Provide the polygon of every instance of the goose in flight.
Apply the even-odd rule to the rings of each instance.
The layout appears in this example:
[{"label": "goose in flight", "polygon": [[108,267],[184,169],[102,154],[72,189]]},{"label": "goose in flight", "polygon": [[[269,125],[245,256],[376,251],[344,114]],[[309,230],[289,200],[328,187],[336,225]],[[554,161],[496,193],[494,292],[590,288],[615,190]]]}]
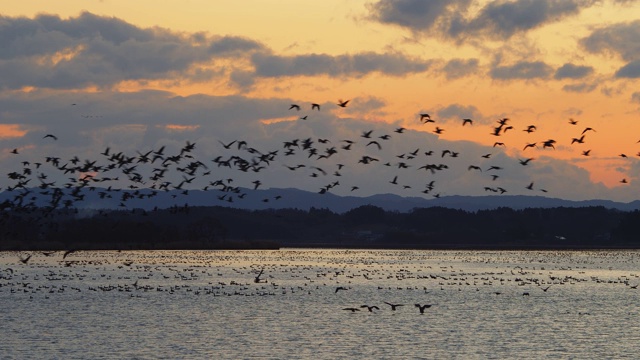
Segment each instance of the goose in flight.
[{"label": "goose in flight", "polygon": [[21,263],[26,265],[32,256],[33,255],[29,255],[27,256],[23,258],[24,257],[19,257],[19,260]]},{"label": "goose in flight", "polygon": [[58,140],[58,139],[55,135],[51,134],[48,134],[44,136],[43,139],[48,138],[52,138],[54,140]]},{"label": "goose in flight", "polygon": [[418,304],[415,304],[415,307],[418,307],[420,312],[420,314],[424,314],[425,309],[427,309],[433,306],[432,304],[426,304],[422,305]]},{"label": "goose in flight", "polygon": [[300,106],[296,104],[291,104],[289,108],[289,110],[294,109],[298,111],[300,111]]},{"label": "goose in flight", "polygon": [[524,166],[529,164],[528,163],[532,160],[534,159],[532,158],[526,158],[528,159],[520,160],[519,159],[519,163]]},{"label": "goose in flight", "polygon": [[317,109],[319,112],[320,110],[320,104],[314,103],[310,104],[312,105],[312,109],[311,107],[312,110]]},{"label": "goose in flight", "polygon": [[395,311],[397,307],[404,306],[404,304],[394,304],[387,302],[383,302],[386,304],[390,306],[391,306],[391,310],[394,311]]},{"label": "goose in flight", "polygon": [[374,141],[370,141],[366,146],[372,145],[376,145],[379,150],[383,149],[382,148],[381,146],[377,141],[373,140]]},{"label": "goose in flight", "polygon": [[576,142],[581,144],[584,143],[584,136],[586,135],[583,135],[579,138],[572,138],[571,144],[572,144]]},{"label": "goose in flight", "polygon": [[466,124],[473,125],[473,120],[471,119],[466,118],[464,119],[463,120],[462,126],[465,126]]},{"label": "goose in flight", "polygon": [[337,105],[344,108],[345,107],[346,107],[350,100],[343,101],[342,99],[339,99]]},{"label": "goose in flight", "polygon": [[420,121],[424,123],[434,122],[431,118],[429,113],[421,113],[420,116]]},{"label": "goose in flight", "polygon": [[376,305],[371,306],[367,305],[361,305],[360,309],[361,308],[367,308],[369,312],[373,312],[373,309],[379,310],[379,307],[375,306]]}]

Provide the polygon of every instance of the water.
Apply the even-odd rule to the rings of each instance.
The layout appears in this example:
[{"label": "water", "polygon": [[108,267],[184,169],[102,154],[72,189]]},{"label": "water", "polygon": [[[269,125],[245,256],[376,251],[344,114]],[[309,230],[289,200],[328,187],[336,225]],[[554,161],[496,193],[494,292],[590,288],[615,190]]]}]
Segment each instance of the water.
[{"label": "water", "polygon": [[[75,252],[63,259],[61,251],[48,257],[36,251],[26,265],[19,262],[19,253],[0,252],[0,318],[1,330],[0,358],[100,359],[213,358],[233,359],[296,358],[328,359],[349,358],[499,359],[512,358],[559,359],[612,358],[638,358],[640,334],[639,316],[640,251],[515,252],[437,251],[282,250],[278,251],[189,251]],[[415,304],[433,304],[422,316]],[[366,304],[380,307],[372,312],[359,306]],[[385,302],[405,305],[394,311]],[[263,273],[258,284],[253,281],[262,268]],[[352,307],[362,310],[353,312],[342,309]]]}]

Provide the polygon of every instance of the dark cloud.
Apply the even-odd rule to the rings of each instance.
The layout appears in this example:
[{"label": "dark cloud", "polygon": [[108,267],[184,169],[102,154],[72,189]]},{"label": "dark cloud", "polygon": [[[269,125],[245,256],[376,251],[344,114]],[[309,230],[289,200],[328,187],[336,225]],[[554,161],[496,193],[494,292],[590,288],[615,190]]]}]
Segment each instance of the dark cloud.
[{"label": "dark cloud", "polygon": [[478,69],[479,59],[452,59],[444,66],[442,70],[443,70],[447,79],[455,79],[463,77],[467,75],[475,73]]},{"label": "dark cloud", "polygon": [[507,2],[503,1],[489,2],[479,13],[476,17],[468,21],[458,15],[453,18],[449,31],[450,36],[457,37],[461,35],[467,36],[480,33],[490,38],[501,39],[507,39],[517,33],[537,28],[545,24],[557,21],[567,16],[577,14],[585,2],[577,0],[518,0]]},{"label": "dark cloud", "polygon": [[586,93],[593,91],[597,86],[597,84],[593,83],[579,83],[575,84],[572,84],[564,85],[562,89],[567,92]]},{"label": "dark cloud", "polygon": [[580,40],[580,44],[588,51],[592,53],[609,53],[617,55],[627,61],[632,61],[640,58],[640,20],[636,20],[631,22],[614,24],[594,30],[590,35]]},{"label": "dark cloud", "polygon": [[621,78],[640,78],[640,60],[635,60],[620,68],[615,74],[616,77]]},{"label": "dark cloud", "polygon": [[411,73],[422,72],[428,69],[430,65],[430,61],[409,58],[399,54],[380,54],[368,52],[351,55],[343,55],[333,56],[325,54],[312,54],[292,56],[280,56],[262,53],[257,53],[252,56],[252,61],[255,67],[255,73],[257,77],[300,76],[313,76],[324,75],[332,77],[349,76],[363,76],[373,72],[377,72],[394,76],[401,76]]},{"label": "dark cloud", "polygon": [[[32,19],[24,18],[0,17],[0,71],[3,75],[0,79],[0,89],[16,89],[28,86],[62,89],[74,89],[92,86],[107,88],[122,81],[147,81],[170,79],[174,80],[203,81],[218,76],[231,76],[231,82],[242,87],[251,86],[256,77],[293,76],[297,75],[360,76],[375,72],[396,76],[425,71],[431,62],[406,57],[400,54],[378,54],[369,52],[350,55],[311,54],[287,57],[274,55],[264,45],[249,39],[230,36],[209,36],[203,33],[183,34],[160,28],[140,28],[116,18],[104,17],[85,12],[77,17],[65,19],[52,15],[39,15]],[[238,59],[247,60],[229,65],[222,65],[224,69],[212,69],[210,65],[217,59]],[[255,66],[253,75],[244,65]]]},{"label": "dark cloud", "polygon": [[523,61],[510,66],[496,66],[491,69],[489,75],[494,79],[501,80],[524,79],[544,79],[549,77],[553,70],[550,66],[540,61],[531,62]]},{"label": "dark cloud", "polygon": [[91,86],[106,87],[125,80],[152,80],[187,75],[193,71],[193,67],[220,57],[230,57],[249,52],[263,49],[262,45],[254,41],[237,37],[207,37],[202,34],[185,35],[158,28],[139,28],[116,18],[104,17],[85,12],[77,17],[65,19],[52,15],[38,15],[33,19],[4,17],[0,18],[0,69],[3,76],[0,80],[0,88],[20,88],[26,86],[70,89]]},{"label": "dark cloud", "polygon": [[380,0],[369,5],[370,16],[373,20],[386,24],[391,24],[406,28],[416,33],[436,33],[447,38],[452,38],[462,41],[466,38],[475,37],[483,37],[500,40],[508,39],[518,33],[534,29],[546,24],[558,21],[566,17],[579,13],[582,8],[592,5],[594,1],[574,0],[531,0],[497,1],[489,2],[476,12],[472,12],[477,6],[477,2],[470,0],[446,0],[432,1],[410,0]]},{"label": "dark cloud", "polygon": [[433,0],[429,1],[417,0],[380,0],[375,3],[369,4],[368,7],[372,19],[382,23],[396,25],[418,32],[426,31],[434,27],[442,18],[447,16],[457,9],[464,9],[472,2],[468,0]]},{"label": "dark cloud", "polygon": [[564,64],[564,65],[557,69],[553,77],[558,80],[565,79],[579,79],[587,76],[594,72],[594,68],[590,66],[585,66],[575,65],[568,63]]}]

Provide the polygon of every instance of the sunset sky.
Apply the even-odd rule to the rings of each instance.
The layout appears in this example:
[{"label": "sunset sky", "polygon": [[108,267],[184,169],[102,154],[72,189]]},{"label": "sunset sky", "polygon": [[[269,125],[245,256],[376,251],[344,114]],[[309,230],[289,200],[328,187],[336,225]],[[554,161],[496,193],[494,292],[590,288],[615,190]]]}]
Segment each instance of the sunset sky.
[{"label": "sunset sky", "polygon": [[[640,199],[640,0],[536,0],[490,1],[459,0],[251,1],[166,1],[81,0],[12,2],[3,6],[0,23],[0,160],[3,170],[2,189],[10,183],[3,174],[21,170],[23,161],[43,162],[46,156],[100,160],[105,148],[134,155],[165,146],[175,153],[188,141],[197,143],[194,155],[212,169],[212,178],[234,177],[237,185],[248,187],[259,178],[264,188],[294,187],[314,191],[338,179],[342,185],[331,190],[336,194],[364,196],[380,193],[394,193],[407,196],[500,195],[487,189],[506,188],[508,194],[537,195],[577,200],[598,198],[625,202]],[[222,144],[241,139],[261,151],[279,150],[279,157],[262,173],[246,173],[218,168],[210,159],[248,153]],[[340,151],[334,158],[317,160],[298,148],[295,155],[285,156],[284,141],[311,138],[321,154],[330,145]],[[432,173],[418,168],[426,164],[447,164],[446,169]],[[365,155],[381,160],[373,165],[357,163]],[[502,118],[509,118],[497,136],[491,134]],[[321,167],[328,174],[313,178],[312,166]],[[38,170],[64,179],[69,177],[45,167]],[[345,138],[354,141],[353,150],[342,150]],[[431,193],[421,192],[432,179],[436,187]],[[421,113],[428,113],[434,123],[420,122]],[[542,143],[553,138],[555,149],[542,147]],[[456,158],[441,155],[444,150],[460,153]],[[337,105],[339,99],[350,100],[345,108]],[[321,111],[311,110],[311,103],[321,104]],[[301,111],[289,110],[291,104],[301,105]],[[293,172],[285,166],[306,165]],[[463,126],[463,118],[473,119],[473,124]],[[336,177],[337,163],[346,165]],[[383,149],[367,143],[377,139]],[[360,136],[371,129],[371,140]],[[377,138],[385,134],[392,136],[388,141]],[[321,145],[317,139],[328,139],[332,142]],[[408,129],[401,134],[393,131],[400,127]],[[53,133],[59,139],[42,138]],[[413,160],[408,154],[418,148]],[[519,162],[531,158],[525,166]]]}]

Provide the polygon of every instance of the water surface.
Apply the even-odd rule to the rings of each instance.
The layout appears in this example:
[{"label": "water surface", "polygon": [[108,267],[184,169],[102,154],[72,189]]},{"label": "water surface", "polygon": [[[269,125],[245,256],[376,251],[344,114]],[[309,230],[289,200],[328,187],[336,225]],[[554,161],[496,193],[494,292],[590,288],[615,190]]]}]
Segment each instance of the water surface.
[{"label": "water surface", "polygon": [[[293,250],[271,251],[192,251],[72,252],[64,260],[62,251],[48,256],[36,251],[25,265],[18,260],[28,253],[0,252],[0,320],[2,324],[1,359],[46,358],[74,359],[239,358],[423,358],[427,359],[584,358],[636,358],[640,336],[639,316],[640,251],[517,251],[405,251]],[[433,304],[421,315],[415,304]],[[404,305],[393,311],[385,302]],[[378,306],[371,313],[361,305]],[[254,280],[262,269],[259,284]],[[358,308],[354,313],[344,308]]]}]

